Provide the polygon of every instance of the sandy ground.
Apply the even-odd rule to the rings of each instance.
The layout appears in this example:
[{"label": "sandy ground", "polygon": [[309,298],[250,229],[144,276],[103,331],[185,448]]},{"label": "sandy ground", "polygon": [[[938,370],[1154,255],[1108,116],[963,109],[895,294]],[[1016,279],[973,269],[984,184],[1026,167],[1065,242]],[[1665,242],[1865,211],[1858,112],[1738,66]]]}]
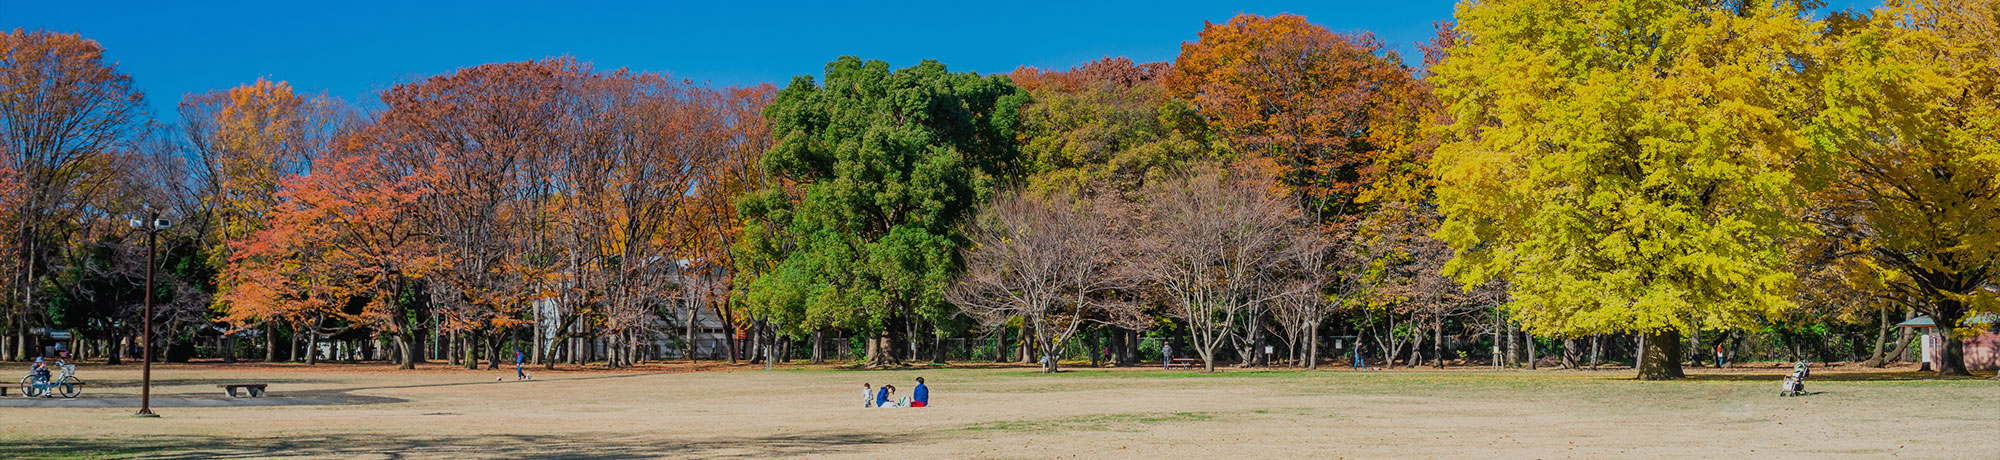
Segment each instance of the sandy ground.
[{"label": "sandy ground", "polygon": [[[250,381],[271,383],[271,398],[345,398],[354,404],[275,406],[157,407],[161,419],[129,418],[134,408],[45,401],[30,407],[0,407],[0,457],[258,458],[292,456],[360,458],[513,457],[1174,458],[1820,458],[1829,457],[2000,458],[2000,381],[1973,379],[1936,380],[1910,370],[1819,370],[1806,397],[1776,397],[1778,369],[1691,370],[1692,379],[1672,382],[1633,382],[1628,371],[1225,371],[1215,375],[1153,369],[1090,369],[1045,376],[1026,368],[936,368],[872,371],[669,365],[619,371],[542,371],[531,381],[513,381],[511,369],[475,372],[438,366],[406,372],[379,365],[194,365],[156,366],[154,394],[162,398],[221,399],[216,383]],[[923,409],[862,409],[860,383],[894,384],[905,393],[919,375],[931,384],[934,407]],[[137,366],[82,366],[78,374],[91,382],[85,398],[128,398],[136,394]]]}]

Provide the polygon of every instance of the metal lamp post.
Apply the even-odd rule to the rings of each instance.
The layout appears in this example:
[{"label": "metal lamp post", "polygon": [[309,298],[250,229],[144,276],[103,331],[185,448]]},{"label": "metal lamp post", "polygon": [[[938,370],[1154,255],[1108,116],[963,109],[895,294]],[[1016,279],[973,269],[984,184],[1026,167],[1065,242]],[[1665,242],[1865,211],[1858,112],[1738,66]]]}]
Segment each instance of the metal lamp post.
[{"label": "metal lamp post", "polygon": [[145,290],[143,308],[143,324],[142,335],[144,346],[142,370],[142,388],[141,407],[134,417],[158,417],[150,408],[150,372],[154,354],[154,338],[152,334],[152,306],[154,283],[156,235],[158,231],[169,226],[169,222],[159,218],[158,212],[148,208],[146,220],[134,219],[131,223],[133,227],[143,229],[147,236],[147,260]]}]

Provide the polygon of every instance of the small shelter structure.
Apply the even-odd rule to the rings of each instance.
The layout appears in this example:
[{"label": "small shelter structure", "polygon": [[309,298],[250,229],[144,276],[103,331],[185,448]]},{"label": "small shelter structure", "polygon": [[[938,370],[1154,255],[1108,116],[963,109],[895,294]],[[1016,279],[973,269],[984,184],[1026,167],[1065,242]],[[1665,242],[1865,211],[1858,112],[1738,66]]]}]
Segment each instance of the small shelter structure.
[{"label": "small shelter structure", "polygon": [[[1963,321],[1965,326],[1977,328],[1979,333],[1963,339],[1962,349],[1967,370],[2000,370],[2000,315],[1990,312],[1972,316]],[[1938,326],[1932,318],[1926,316],[1916,318],[1897,324],[1898,327],[1914,328],[1919,330],[1921,339],[1921,349],[1922,369],[1927,370],[1935,369],[1935,364],[1941,359],[1942,347],[1942,336],[1937,330]]]}]

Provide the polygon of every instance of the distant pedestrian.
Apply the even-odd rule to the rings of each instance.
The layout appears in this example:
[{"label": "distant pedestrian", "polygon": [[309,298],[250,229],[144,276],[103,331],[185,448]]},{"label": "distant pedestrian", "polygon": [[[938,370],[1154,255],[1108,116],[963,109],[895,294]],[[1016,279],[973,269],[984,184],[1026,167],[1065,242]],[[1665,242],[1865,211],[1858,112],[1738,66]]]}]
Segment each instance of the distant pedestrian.
[{"label": "distant pedestrian", "polygon": [[877,396],[869,383],[863,383],[864,393],[864,408],[871,408],[875,407],[875,403]]},{"label": "distant pedestrian", "polygon": [[1716,359],[1716,364],[1718,368],[1725,367],[1726,363],[1723,347],[1719,342],[1714,347],[1714,352]]},{"label": "distant pedestrian", "polygon": [[514,350],[514,363],[516,367],[517,375],[517,380],[524,380],[528,378],[525,373],[523,368],[524,360],[524,355],[518,348]]},{"label": "distant pedestrian", "polygon": [[912,400],[909,406],[915,408],[927,407],[928,399],[928,390],[921,376],[916,379],[917,384],[914,388],[912,394]]},{"label": "distant pedestrian", "polygon": [[1162,351],[1162,355],[1163,369],[1170,369],[1172,360],[1172,348],[1170,344],[1163,342]]}]

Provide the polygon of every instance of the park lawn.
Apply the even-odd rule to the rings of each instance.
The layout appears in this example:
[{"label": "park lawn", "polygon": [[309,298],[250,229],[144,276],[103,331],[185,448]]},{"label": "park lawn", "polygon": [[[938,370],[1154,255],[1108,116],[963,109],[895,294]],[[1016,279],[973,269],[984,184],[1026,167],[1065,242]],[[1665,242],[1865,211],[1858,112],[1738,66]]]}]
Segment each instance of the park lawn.
[{"label": "park lawn", "polygon": [[[268,381],[273,397],[348,396],[373,404],[254,407],[159,407],[160,419],[131,419],[132,408],[0,408],[0,457],[95,457],[255,458],[281,456],[364,458],[445,457],[748,457],[811,456],[863,458],[1143,458],[1456,457],[1489,458],[1714,457],[1718,456],[2000,458],[2000,382],[1978,379],[1932,379],[1912,371],[1818,370],[1807,397],[1777,398],[1778,368],[1691,370],[1692,379],[1668,382],[1631,381],[1630,371],[1228,370],[1212,375],[1152,368],[1073,368],[1053,376],[1018,367],[958,367],[860,371],[830,368],[658,365],[615,371],[566,370],[537,372],[535,381],[515,382],[510,369],[470,371],[437,365],[404,372],[381,365],[245,365],[195,364],[156,367],[156,397],[218,395],[215,382]],[[860,383],[895,384],[905,395],[919,375],[931,384],[934,407],[923,409],[862,409]],[[135,394],[136,366],[83,366],[78,373],[92,382],[88,396]]]}]

